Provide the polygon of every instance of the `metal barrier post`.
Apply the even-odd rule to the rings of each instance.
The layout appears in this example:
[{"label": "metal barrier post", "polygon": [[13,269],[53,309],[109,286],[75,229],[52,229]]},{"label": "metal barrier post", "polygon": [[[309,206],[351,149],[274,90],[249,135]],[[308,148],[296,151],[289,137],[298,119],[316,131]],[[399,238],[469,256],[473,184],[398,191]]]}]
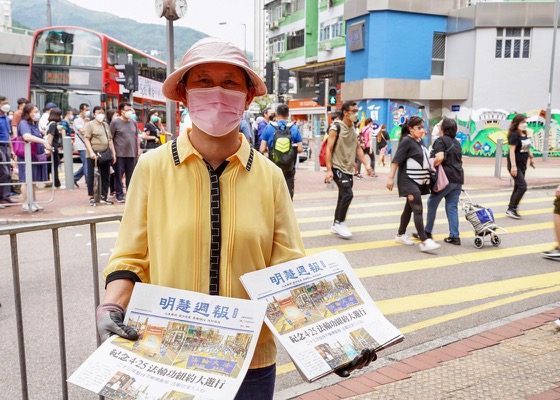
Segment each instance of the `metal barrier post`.
[{"label": "metal barrier post", "polygon": [[73,165],[73,153],[72,138],[66,136],[62,138],[64,165],[65,180],[66,190],[70,191],[74,190]]},{"label": "metal barrier post", "polygon": [[495,156],[495,171],[494,176],[500,178],[501,178],[501,173],[503,154],[503,139],[498,139],[497,142]]},{"label": "metal barrier post", "polygon": [[17,332],[18,348],[20,371],[21,390],[22,400],[29,400],[28,389],[26,362],[25,345],[23,325],[23,320],[22,303],[20,282],[17,240],[17,234],[10,234],[11,256],[12,266],[15,308]]},{"label": "metal barrier post", "polygon": [[26,199],[29,213],[33,213],[33,204],[34,200],[33,191],[33,181],[32,164],[31,143],[27,142],[26,141],[24,150],[25,154],[25,170],[26,180],[25,178],[27,199]]},{"label": "metal barrier post", "polygon": [[54,263],[55,273],[55,280],[57,304],[58,327],[59,337],[59,345],[61,366],[62,390],[63,399],[68,400],[67,370],[66,349],[66,344],[64,324],[63,298],[62,293],[60,249],[59,230],[56,228],[52,230]]}]

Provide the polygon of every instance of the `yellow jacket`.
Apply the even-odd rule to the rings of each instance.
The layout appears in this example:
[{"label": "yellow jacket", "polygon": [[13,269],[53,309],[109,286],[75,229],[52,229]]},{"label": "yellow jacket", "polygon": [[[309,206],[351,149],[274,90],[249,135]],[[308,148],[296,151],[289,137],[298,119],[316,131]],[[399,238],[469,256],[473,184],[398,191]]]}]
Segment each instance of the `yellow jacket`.
[{"label": "yellow jacket", "polygon": [[[136,166],[127,195],[127,201],[115,247],[104,273],[105,278],[112,273],[125,270],[135,273],[143,282],[205,293],[209,292],[210,235],[210,178],[206,165],[201,156],[191,145],[188,134],[182,134],[177,141],[178,166],[173,161],[171,142],[143,155]],[[304,256],[304,249],[289,193],[281,170],[258,152],[253,151],[244,137],[240,135],[241,146],[235,154],[228,158],[229,163],[220,176],[220,217],[221,221],[220,274],[219,295],[228,297],[248,298],[239,278],[242,274]],[[259,368],[272,365],[276,358],[276,347],[271,333],[264,324],[250,368]]]}]

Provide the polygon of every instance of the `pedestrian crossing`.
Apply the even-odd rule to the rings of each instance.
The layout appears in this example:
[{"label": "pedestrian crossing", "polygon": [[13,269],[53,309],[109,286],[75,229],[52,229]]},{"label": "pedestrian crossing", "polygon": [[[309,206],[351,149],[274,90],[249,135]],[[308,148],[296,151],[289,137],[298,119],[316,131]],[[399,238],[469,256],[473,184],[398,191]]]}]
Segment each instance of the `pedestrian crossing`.
[{"label": "pedestrian crossing", "polygon": [[[507,191],[470,193],[474,201],[492,209],[497,223],[509,232],[502,235],[502,245],[494,248],[488,241],[483,249],[474,249],[473,242],[474,232],[459,208],[461,246],[443,245],[433,254],[420,253],[417,246],[406,246],[393,242],[404,201],[396,196],[354,197],[348,216],[349,227],[354,236],[350,241],[343,240],[329,232],[337,199],[323,199],[299,201],[294,204],[307,255],[334,249],[344,252],[381,310],[404,334],[420,336],[426,331],[444,326],[449,330],[449,324],[506,307],[522,309],[525,302],[540,298],[560,300],[560,264],[542,260],[539,253],[555,247],[552,219],[552,191],[536,190],[527,192],[522,202],[522,219],[514,221],[504,216],[511,193]],[[277,391],[289,386],[288,381],[295,382],[295,367],[279,348]],[[441,282],[431,287],[408,284],[425,276],[449,276],[465,274],[465,278],[450,282],[448,288]],[[434,240],[441,242],[447,235],[448,228],[443,201],[439,207],[434,229]],[[98,239],[114,240],[117,234],[114,224],[97,234]],[[399,291],[382,287],[389,282],[399,282]],[[516,267],[520,262],[529,265],[521,272]],[[407,229],[409,233],[415,231],[412,221]],[[545,263],[535,268],[531,263]]]}]

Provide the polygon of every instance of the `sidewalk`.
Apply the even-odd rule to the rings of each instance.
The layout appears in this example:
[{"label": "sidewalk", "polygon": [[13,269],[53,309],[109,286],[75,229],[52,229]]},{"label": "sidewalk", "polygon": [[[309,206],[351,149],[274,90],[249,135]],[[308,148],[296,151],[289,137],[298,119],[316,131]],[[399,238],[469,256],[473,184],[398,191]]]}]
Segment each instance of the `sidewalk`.
[{"label": "sidewalk", "polygon": [[338,383],[293,398],[299,400],[336,400],[340,399],[363,400],[381,400],[397,399],[401,400],[462,399],[553,400],[560,399],[560,329],[552,321],[560,317],[560,308],[557,304],[541,312],[521,318],[475,334],[468,335],[446,344],[427,349],[430,343],[423,345],[419,349],[392,355],[393,362],[382,359],[375,362],[383,365],[373,371],[343,380]]},{"label": "sidewalk", "polygon": [[[0,210],[0,224],[7,224],[24,222],[29,223],[49,220],[87,217],[111,214],[121,214],[124,209],[124,204],[100,205],[93,207],[89,205],[85,182],[81,179],[79,188],[74,190],[54,189],[54,198],[53,202],[47,202],[51,196],[50,188],[36,191],[38,199],[45,209],[34,213],[23,212],[20,205],[8,206]],[[464,188],[467,192],[478,190],[513,190],[513,184],[505,167],[506,163],[504,158],[502,165],[500,178],[495,177],[495,158],[488,158],[463,157],[465,176]],[[324,172],[315,170],[313,161],[300,163],[296,174],[294,202],[302,201],[332,198],[335,205],[338,192],[334,185],[329,189],[324,182]],[[550,158],[545,162],[536,158],[536,169],[528,169],[526,178],[530,188],[545,187],[556,188],[560,183],[560,158]],[[365,168],[362,167],[364,179],[354,179],[354,193],[355,197],[364,196],[398,196],[396,189],[390,192],[385,187],[390,167],[388,163],[385,167],[376,167],[377,177],[369,177],[365,175]],[[61,179],[64,186],[64,176],[62,172]],[[22,201],[22,197],[13,199],[17,201]]]}]

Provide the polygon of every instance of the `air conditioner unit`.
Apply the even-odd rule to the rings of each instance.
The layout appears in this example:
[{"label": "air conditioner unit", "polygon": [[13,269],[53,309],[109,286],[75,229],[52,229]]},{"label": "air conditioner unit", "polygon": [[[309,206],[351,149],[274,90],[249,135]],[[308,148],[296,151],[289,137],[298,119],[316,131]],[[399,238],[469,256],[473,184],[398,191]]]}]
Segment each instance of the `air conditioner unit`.
[{"label": "air conditioner unit", "polygon": [[329,43],[325,43],[323,46],[323,50],[326,51],[331,51],[333,49],[331,44]]},{"label": "air conditioner unit", "polygon": [[282,0],[281,3],[285,4],[289,4],[293,1],[291,0]]},{"label": "air conditioner unit", "polygon": [[272,21],[270,24],[270,29],[272,30],[277,29],[279,28],[279,24],[278,21]]}]

